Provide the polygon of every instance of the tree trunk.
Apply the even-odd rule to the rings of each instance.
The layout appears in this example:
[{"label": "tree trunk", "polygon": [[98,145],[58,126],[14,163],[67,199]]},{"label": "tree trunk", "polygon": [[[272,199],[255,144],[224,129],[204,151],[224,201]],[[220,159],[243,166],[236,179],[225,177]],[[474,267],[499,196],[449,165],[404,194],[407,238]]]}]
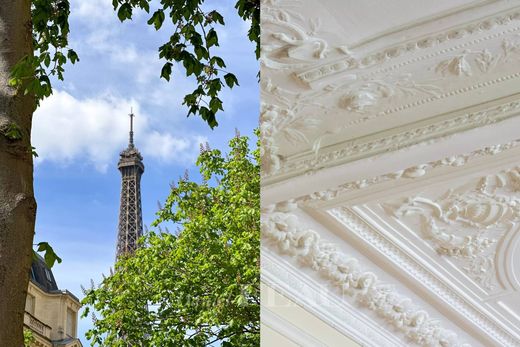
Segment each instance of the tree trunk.
[{"label": "tree trunk", "polygon": [[[0,346],[19,347],[23,346],[23,319],[30,267],[32,258],[32,247],[36,210],[33,188],[33,165],[30,142],[32,116],[35,106],[33,97],[29,95],[23,96],[23,92],[18,93],[14,88],[7,86],[11,69],[24,55],[33,55],[32,50],[30,0],[0,0]],[[13,129],[19,129],[22,138],[13,134]]]}]

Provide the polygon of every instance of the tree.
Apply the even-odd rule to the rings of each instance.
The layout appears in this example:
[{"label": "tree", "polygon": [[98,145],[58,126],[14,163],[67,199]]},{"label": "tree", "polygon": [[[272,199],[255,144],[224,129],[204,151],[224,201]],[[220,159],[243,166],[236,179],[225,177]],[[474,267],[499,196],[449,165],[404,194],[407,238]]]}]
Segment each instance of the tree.
[{"label": "tree", "polygon": [[33,95],[20,93],[8,84],[12,67],[25,56],[32,54],[31,28],[29,24],[31,20],[30,1],[8,0],[2,2],[0,8],[0,176],[0,335],[0,345],[19,347],[23,346],[23,311],[28,283],[29,269],[32,257],[32,247],[36,208],[33,190],[33,168],[30,141],[31,121],[35,103]]},{"label": "tree", "polygon": [[23,330],[24,338],[24,347],[31,347],[31,345],[35,340],[34,336],[31,330],[25,329]]},{"label": "tree", "polygon": [[[160,30],[168,16],[173,26],[173,32],[168,42],[159,47],[159,57],[166,61],[161,71],[161,77],[169,81],[174,61],[182,64],[188,77],[193,75],[197,82],[196,89],[184,97],[184,103],[188,108],[188,115],[199,115],[212,128],[218,125],[216,115],[219,111],[223,111],[222,101],[218,96],[223,86],[227,85],[230,89],[239,83],[234,74],[226,70],[226,62],[221,58],[213,53],[213,47],[220,45],[216,26],[225,24],[224,17],[215,9],[205,9],[204,0],[161,0],[159,7],[154,10],[151,9],[152,0],[112,0],[114,7],[121,21],[131,19],[134,9],[141,9],[148,13],[153,12],[147,24],[154,26],[156,30]],[[242,19],[251,21],[248,37],[252,42],[256,43],[256,56],[258,60],[260,53],[260,29],[259,25],[260,15],[260,0],[237,0],[235,7],[239,15]]]},{"label": "tree", "polygon": [[224,157],[220,151],[203,148],[197,162],[204,182],[199,183],[183,178],[172,189],[164,207],[158,213],[154,226],[167,222],[173,222],[181,228],[176,234],[166,232],[150,232],[140,240],[141,247],[134,254],[119,260],[116,265],[116,271],[104,279],[100,285],[85,291],[83,316],[87,316],[91,310],[96,310],[101,316],[94,319],[94,327],[86,335],[92,343],[104,346],[205,346],[218,341],[223,346],[259,346],[260,245],[259,216],[260,179],[259,174],[259,150],[249,151],[247,137],[237,136],[230,141],[230,153]]},{"label": "tree", "polygon": [[[67,62],[76,63],[79,59],[77,55],[68,45],[69,24],[68,19],[70,11],[69,0],[2,0],[0,10],[0,267],[0,346],[23,346],[22,322],[32,250],[36,209],[33,188],[33,157],[36,153],[30,143],[32,115],[40,100],[52,94],[52,81],[64,79],[64,68]],[[149,22],[158,30],[163,26],[167,14],[174,30],[168,43],[160,47],[159,56],[167,61],[161,71],[161,78],[170,79],[172,63],[177,62],[184,67],[187,76],[194,76],[198,85],[196,90],[184,99],[189,114],[199,115],[212,127],[217,125],[216,114],[224,109],[218,95],[224,83],[230,87],[239,83],[231,72],[224,71],[225,61],[211,53],[211,48],[218,45],[218,25],[223,25],[224,19],[217,11],[203,10],[204,0],[160,0],[160,7],[154,10]],[[259,0],[236,0],[237,13],[245,20],[252,21],[248,37],[257,44],[257,58],[259,53]],[[149,13],[152,0],[113,0],[113,6],[122,21],[131,19],[133,10],[141,9]]]}]

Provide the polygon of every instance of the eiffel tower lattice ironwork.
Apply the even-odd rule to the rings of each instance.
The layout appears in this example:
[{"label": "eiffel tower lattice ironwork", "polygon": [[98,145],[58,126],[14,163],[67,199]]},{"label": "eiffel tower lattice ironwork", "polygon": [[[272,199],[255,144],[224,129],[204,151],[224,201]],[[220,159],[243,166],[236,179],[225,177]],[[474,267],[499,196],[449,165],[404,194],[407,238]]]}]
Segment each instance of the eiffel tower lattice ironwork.
[{"label": "eiffel tower lattice ironwork", "polygon": [[133,121],[134,115],[131,111],[130,118],[130,124],[129,143],[127,148],[120,153],[120,159],[118,163],[118,167],[122,175],[122,182],[118,232],[116,254],[116,259],[125,254],[132,253],[136,250],[138,238],[142,235],[143,229],[141,202],[141,194],[140,185],[141,177],[144,171],[143,159],[140,153],[134,145],[133,138]]}]

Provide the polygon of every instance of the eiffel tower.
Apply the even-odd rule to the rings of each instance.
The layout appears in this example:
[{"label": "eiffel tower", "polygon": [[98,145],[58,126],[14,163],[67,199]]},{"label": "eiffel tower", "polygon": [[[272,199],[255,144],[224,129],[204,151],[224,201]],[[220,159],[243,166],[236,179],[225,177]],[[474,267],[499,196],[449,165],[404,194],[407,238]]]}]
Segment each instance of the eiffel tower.
[{"label": "eiffel tower", "polygon": [[143,226],[141,204],[141,196],[140,183],[141,177],[144,171],[143,158],[140,153],[134,145],[133,138],[133,121],[134,115],[132,111],[130,114],[130,122],[129,143],[127,148],[120,153],[120,159],[118,163],[118,168],[122,175],[122,182],[118,232],[116,254],[116,259],[125,254],[131,254],[136,250],[138,237],[142,236]]}]

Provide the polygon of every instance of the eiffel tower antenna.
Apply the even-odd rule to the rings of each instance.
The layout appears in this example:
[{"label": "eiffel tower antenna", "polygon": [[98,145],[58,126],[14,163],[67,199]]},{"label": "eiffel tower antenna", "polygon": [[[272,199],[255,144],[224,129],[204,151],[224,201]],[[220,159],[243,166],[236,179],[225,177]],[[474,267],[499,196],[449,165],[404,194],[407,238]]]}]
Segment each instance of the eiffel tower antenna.
[{"label": "eiffel tower antenna", "polygon": [[133,119],[135,116],[133,113],[133,108],[131,108],[131,111],[129,115],[130,119],[130,124],[129,141],[129,146],[133,147],[134,146],[134,142],[133,135],[134,137],[133,126]]}]

